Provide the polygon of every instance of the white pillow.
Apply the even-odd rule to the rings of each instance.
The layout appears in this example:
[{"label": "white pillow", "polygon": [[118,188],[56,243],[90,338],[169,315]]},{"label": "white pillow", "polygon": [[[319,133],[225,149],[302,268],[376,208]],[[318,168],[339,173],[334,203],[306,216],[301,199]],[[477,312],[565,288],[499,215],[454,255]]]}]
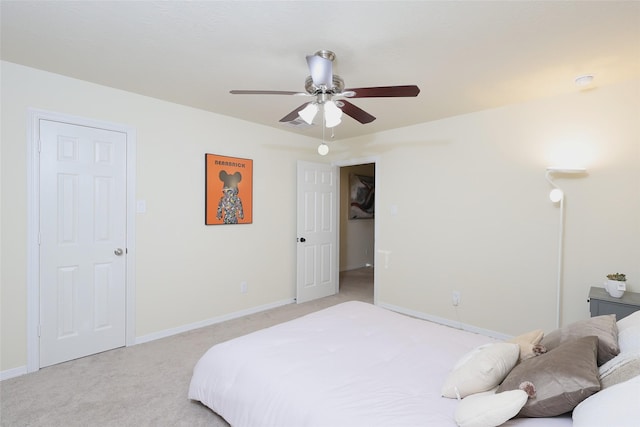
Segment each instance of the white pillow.
[{"label": "white pillow", "polygon": [[501,425],[511,418],[515,417],[527,401],[528,397],[527,392],[517,389],[495,394],[493,392],[474,394],[467,397],[461,400],[455,412],[455,421],[459,427],[495,427]]},{"label": "white pillow", "polygon": [[599,375],[602,388],[604,389],[625,381],[640,374],[640,311],[637,311],[617,322],[618,328],[618,340],[620,353],[615,357],[599,367]]},{"label": "white pillow", "polygon": [[608,388],[592,395],[576,406],[573,411],[573,427],[600,427],[604,426],[627,427],[636,427],[638,424],[638,396],[640,396],[640,375],[627,381]]},{"label": "white pillow", "polygon": [[620,353],[640,350],[640,324],[626,327],[621,331],[619,330],[618,336],[618,340],[620,349]]},{"label": "white pillow", "polygon": [[619,332],[624,330],[627,328],[635,325],[636,326],[640,325],[640,311],[637,311],[617,321],[618,330]]},{"label": "white pillow", "polygon": [[442,396],[450,398],[464,397],[489,390],[500,384],[517,362],[520,352],[519,344],[501,342],[482,345],[468,353],[459,360],[447,377],[441,391]]}]

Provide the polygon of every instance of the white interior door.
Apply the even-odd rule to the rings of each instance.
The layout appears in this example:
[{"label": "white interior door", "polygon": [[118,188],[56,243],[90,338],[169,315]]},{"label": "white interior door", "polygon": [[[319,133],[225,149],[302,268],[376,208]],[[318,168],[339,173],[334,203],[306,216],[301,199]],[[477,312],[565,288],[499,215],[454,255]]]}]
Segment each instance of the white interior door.
[{"label": "white interior door", "polygon": [[297,182],[297,301],[299,303],[335,294],[338,290],[338,252],[337,195],[339,190],[337,179],[337,168],[330,165],[306,162],[298,161]]},{"label": "white interior door", "polygon": [[40,120],[40,213],[40,366],[43,367],[122,346],[126,344],[126,293],[126,133],[46,120]]}]

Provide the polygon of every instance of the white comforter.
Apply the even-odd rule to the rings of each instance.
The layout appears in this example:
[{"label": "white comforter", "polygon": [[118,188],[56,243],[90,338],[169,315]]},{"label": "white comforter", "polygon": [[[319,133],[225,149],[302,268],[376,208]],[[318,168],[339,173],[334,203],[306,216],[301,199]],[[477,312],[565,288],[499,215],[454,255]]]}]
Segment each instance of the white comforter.
[{"label": "white comforter", "polygon": [[[235,427],[291,427],[314,426],[320,427],[397,426],[455,426],[453,415],[458,401],[440,397],[441,387],[447,374],[460,357],[477,346],[492,341],[490,338],[402,315],[363,302],[348,302],[214,346],[197,362],[189,389],[189,398],[201,402],[219,414]],[[508,422],[520,425],[571,425],[571,418],[549,419],[525,419]]]}]

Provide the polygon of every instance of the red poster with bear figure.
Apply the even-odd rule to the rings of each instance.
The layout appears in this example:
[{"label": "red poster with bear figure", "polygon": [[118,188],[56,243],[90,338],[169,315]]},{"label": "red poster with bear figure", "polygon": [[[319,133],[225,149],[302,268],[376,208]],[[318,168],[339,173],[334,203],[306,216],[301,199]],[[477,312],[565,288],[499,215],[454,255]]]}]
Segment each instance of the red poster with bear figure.
[{"label": "red poster with bear figure", "polygon": [[253,161],[249,159],[237,158],[205,153],[205,225],[228,224],[247,224],[252,223],[252,195]]}]

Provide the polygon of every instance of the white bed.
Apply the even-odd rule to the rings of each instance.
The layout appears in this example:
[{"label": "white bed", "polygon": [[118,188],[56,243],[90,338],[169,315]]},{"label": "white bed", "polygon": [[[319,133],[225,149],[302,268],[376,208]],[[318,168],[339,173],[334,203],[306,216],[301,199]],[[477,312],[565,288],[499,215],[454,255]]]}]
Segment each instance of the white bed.
[{"label": "white bed", "polygon": [[[461,356],[480,345],[495,341],[488,337],[409,317],[369,304],[355,301],[345,303],[214,346],[200,360],[195,367],[189,390],[189,398],[201,402],[223,417],[234,427],[360,426],[455,426],[454,414],[458,400],[441,397],[441,387],[448,373]],[[572,424],[570,416],[549,418],[520,418],[509,421],[506,426],[568,426]]]}]

